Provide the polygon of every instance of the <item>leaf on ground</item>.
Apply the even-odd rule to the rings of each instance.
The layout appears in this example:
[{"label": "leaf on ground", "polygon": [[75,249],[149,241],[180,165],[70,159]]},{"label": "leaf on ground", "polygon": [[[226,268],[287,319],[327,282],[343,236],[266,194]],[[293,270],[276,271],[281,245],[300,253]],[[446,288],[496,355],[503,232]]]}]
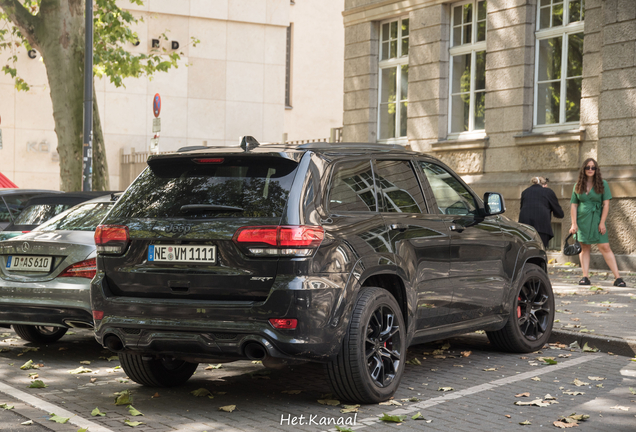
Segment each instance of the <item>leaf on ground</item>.
[{"label": "leaf on ground", "polygon": [[69,349],[68,347],[61,347],[57,350],[60,351],[65,351]]},{"label": "leaf on ground", "polygon": [[538,377],[534,377],[532,378],[531,379],[531,380],[536,381],[540,381],[542,380]]},{"label": "leaf on ground", "polygon": [[132,395],[129,390],[123,390],[125,391],[113,393],[116,396],[115,401],[115,405],[129,405],[133,403],[133,400]]},{"label": "leaf on ground", "polygon": [[197,397],[203,397],[207,396],[209,397],[213,397],[212,393],[208,390],[204,388],[200,388],[190,392],[192,394]]},{"label": "leaf on ground", "polygon": [[150,397],[153,398],[159,398],[160,396],[161,395],[157,392],[152,396]]},{"label": "leaf on ground", "polygon": [[383,413],[383,415],[378,419],[385,422],[403,423],[402,422],[408,417],[405,415],[389,415],[385,413]]},{"label": "leaf on ground", "polygon": [[81,361],[78,363],[85,365],[90,365],[91,363],[92,362],[87,360],[85,361]]},{"label": "leaf on ground", "polygon": [[252,364],[262,364],[262,361],[260,360],[254,360],[253,359]]},{"label": "leaf on ground", "polygon": [[117,356],[112,356],[105,358],[106,360],[110,362],[110,361],[119,360],[119,357]]},{"label": "leaf on ground", "polygon": [[33,364],[33,360],[29,360],[20,367],[21,370],[36,369],[40,368],[39,367],[37,364]]},{"label": "leaf on ground", "polygon": [[224,365],[220,364],[214,365],[210,364],[209,366],[204,369],[206,370],[210,370],[223,368],[221,367]]},{"label": "leaf on ground", "polygon": [[590,416],[585,414],[582,414],[578,415],[575,413],[574,413],[567,417],[567,419],[571,419],[577,421],[586,421],[588,420]]},{"label": "leaf on ground", "polygon": [[39,351],[39,347],[27,347],[22,350],[23,353],[31,352],[35,352]]},{"label": "leaf on ground", "polygon": [[575,341],[568,346],[572,349],[580,349],[580,345],[579,345],[578,341]]},{"label": "leaf on ground", "polygon": [[572,354],[559,354],[558,357],[561,358],[567,358],[571,357]]},{"label": "leaf on ground", "polygon": [[88,429],[86,428],[81,428],[76,432],[88,432]]},{"label": "leaf on ground", "polygon": [[539,399],[535,399],[535,400],[528,402],[517,401],[513,404],[520,406],[534,406],[543,407],[551,405],[551,403],[547,402],[542,401],[544,400]]},{"label": "leaf on ground", "polygon": [[498,369],[494,368],[485,368],[487,369],[483,369],[483,371],[495,371]]},{"label": "leaf on ground", "polygon": [[580,387],[581,386],[585,386],[590,384],[587,382],[582,382],[584,381],[577,379],[579,378],[575,378],[575,380],[571,383],[573,384]]},{"label": "leaf on ground", "polygon": [[30,388],[44,388],[49,387],[41,380],[35,380],[31,382],[31,384],[27,387]]},{"label": "leaf on ground", "polygon": [[411,419],[414,420],[425,421],[426,423],[430,423],[433,421],[429,419],[427,419],[420,413],[422,412],[418,412],[418,413],[412,416]]},{"label": "leaf on ground", "polygon": [[442,355],[444,352],[444,350],[442,349],[437,349],[432,352],[432,355]]},{"label": "leaf on ground", "polygon": [[14,408],[14,406],[13,405],[9,405],[5,403],[6,404],[2,404],[1,403],[0,408],[6,409],[4,410],[9,410]]},{"label": "leaf on ground", "polygon": [[546,365],[555,365],[559,363],[555,360],[551,358],[547,358],[543,360]]},{"label": "leaf on ground", "polygon": [[144,424],[143,422],[135,421],[131,421],[128,419],[127,418],[124,422],[127,426],[134,427]]},{"label": "leaf on ground", "polygon": [[403,405],[399,402],[392,399],[391,400],[380,402],[379,405],[390,406],[401,406]]},{"label": "leaf on ground", "polygon": [[79,374],[88,373],[92,373],[92,370],[87,368],[85,368],[82,366],[79,367],[79,368],[72,370],[71,370],[67,373],[72,374]]},{"label": "leaf on ground", "polygon": [[30,420],[20,423],[22,425],[31,425],[35,424],[33,422],[33,420]]},{"label": "leaf on ground", "polygon": [[636,388],[634,388],[630,387],[629,389],[632,394],[632,395],[636,395]]},{"label": "leaf on ground", "polygon": [[584,347],[582,349],[583,352],[598,352],[599,350],[600,349],[596,348],[589,347],[588,343],[586,342],[584,345]]},{"label": "leaf on ground", "polygon": [[526,420],[522,422],[519,422],[520,425],[529,425],[533,424],[528,420]]},{"label": "leaf on ground", "polygon": [[57,415],[53,413],[50,413],[51,417],[48,419],[51,421],[53,421],[57,423],[64,424],[71,418],[67,417],[62,417]]},{"label": "leaf on ground", "polygon": [[230,413],[232,412],[236,409],[236,405],[229,405],[225,406],[219,407],[219,411],[220,410]]},{"label": "leaf on ground", "polygon": [[438,390],[439,391],[447,392],[448,391],[452,391],[455,389],[451,387],[439,387]]},{"label": "leaf on ground", "polygon": [[280,393],[293,395],[298,394],[299,394],[303,391],[301,390],[285,390]]},{"label": "leaf on ground", "polygon": [[604,377],[588,376],[588,380],[589,379],[593,381],[602,381],[606,379]]},{"label": "leaf on ground", "polygon": [[128,408],[129,414],[133,416],[143,416],[145,415],[136,409],[131,405],[129,405]]},{"label": "leaf on ground", "polygon": [[352,429],[347,427],[341,426],[336,425],[336,430],[340,432],[353,432],[353,430]]},{"label": "leaf on ground", "polygon": [[357,413],[360,407],[359,403],[355,405],[343,405],[343,409],[340,410],[341,413]]},{"label": "leaf on ground", "polygon": [[613,407],[610,407],[610,409],[620,410],[625,411],[629,411],[629,407],[621,406],[617,405]]},{"label": "leaf on ground", "polygon": [[530,395],[529,391],[524,393],[516,394],[515,397],[529,397]]},{"label": "leaf on ground", "polygon": [[97,407],[91,412],[91,416],[106,416],[106,414],[100,411],[98,407]]},{"label": "leaf on ground", "polygon": [[469,357],[472,353],[472,351],[465,351],[461,352],[461,354],[463,357]]},{"label": "leaf on ground", "polygon": [[555,427],[560,428],[567,428],[578,427],[578,424],[576,423],[567,423],[559,421],[554,421],[553,424]]},{"label": "leaf on ground", "polygon": [[575,391],[563,391],[563,394],[572,395],[572,396],[581,395],[585,394],[585,392]]},{"label": "leaf on ground", "polygon": [[549,394],[547,394],[544,396],[544,400],[548,401],[551,400],[555,400],[557,399]]},{"label": "leaf on ground", "polygon": [[420,365],[422,364],[421,361],[416,358],[406,361],[406,364],[415,365]]},{"label": "leaf on ground", "polygon": [[451,346],[448,342],[444,344],[440,349],[445,350],[449,350]]}]

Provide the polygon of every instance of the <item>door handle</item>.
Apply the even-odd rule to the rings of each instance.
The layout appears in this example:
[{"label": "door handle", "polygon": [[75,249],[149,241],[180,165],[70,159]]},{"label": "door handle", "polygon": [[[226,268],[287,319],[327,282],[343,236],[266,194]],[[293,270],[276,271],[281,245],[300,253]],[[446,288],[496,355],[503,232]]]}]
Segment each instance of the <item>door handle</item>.
[{"label": "door handle", "polygon": [[464,226],[456,224],[452,224],[449,226],[449,230],[461,233],[465,228]]},{"label": "door handle", "polygon": [[404,224],[391,224],[390,227],[391,230],[396,230],[400,232],[403,232],[407,230],[408,229],[408,225]]}]

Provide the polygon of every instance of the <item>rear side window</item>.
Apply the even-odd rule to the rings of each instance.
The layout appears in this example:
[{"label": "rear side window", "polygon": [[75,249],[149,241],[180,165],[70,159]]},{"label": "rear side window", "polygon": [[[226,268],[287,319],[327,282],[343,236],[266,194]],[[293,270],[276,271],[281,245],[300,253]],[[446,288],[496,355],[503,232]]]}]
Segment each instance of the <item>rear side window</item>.
[{"label": "rear side window", "polygon": [[0,222],[11,222],[10,212],[13,217],[17,216],[24,207],[26,202],[34,195],[8,194],[2,196],[0,200]]},{"label": "rear side window", "polygon": [[338,163],[335,168],[329,193],[329,208],[331,212],[377,212],[374,184],[370,160],[352,162]]},{"label": "rear side window", "polygon": [[402,213],[425,213],[426,209],[418,181],[409,161],[401,160],[381,160],[375,162],[375,166],[376,182],[383,195],[385,212]]},{"label": "rear side window", "polygon": [[48,221],[36,228],[37,231],[71,230],[72,231],[94,231],[104,217],[112,206],[112,203],[92,203],[80,205]]},{"label": "rear side window", "polygon": [[24,209],[15,219],[14,225],[38,225],[50,219],[71,207],[69,204],[38,204],[36,205],[32,205]]},{"label": "rear side window", "polygon": [[150,161],[150,165],[127,190],[114,207],[110,215],[114,218],[234,218],[257,217],[282,217],[297,167],[297,163],[287,159],[268,157],[259,158],[223,157],[171,159]]}]

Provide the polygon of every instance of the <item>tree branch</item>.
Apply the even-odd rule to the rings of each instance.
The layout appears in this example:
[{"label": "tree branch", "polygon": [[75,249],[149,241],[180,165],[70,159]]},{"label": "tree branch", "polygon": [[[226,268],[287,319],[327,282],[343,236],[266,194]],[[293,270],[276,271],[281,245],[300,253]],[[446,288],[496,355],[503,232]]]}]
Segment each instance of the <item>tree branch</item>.
[{"label": "tree branch", "polygon": [[8,16],[10,21],[18,27],[23,35],[29,42],[33,46],[37,46],[35,38],[34,30],[36,22],[36,17],[30,14],[28,10],[17,0],[0,0],[0,7]]}]

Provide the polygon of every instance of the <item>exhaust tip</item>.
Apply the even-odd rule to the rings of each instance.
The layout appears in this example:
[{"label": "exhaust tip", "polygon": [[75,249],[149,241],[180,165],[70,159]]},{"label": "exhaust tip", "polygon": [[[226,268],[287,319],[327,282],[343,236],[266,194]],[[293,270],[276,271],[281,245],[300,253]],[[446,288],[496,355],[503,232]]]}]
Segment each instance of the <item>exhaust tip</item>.
[{"label": "exhaust tip", "polygon": [[122,352],[124,348],[124,345],[122,341],[118,336],[112,334],[108,335],[104,338],[104,343],[105,347],[114,352],[119,353],[117,352]]},{"label": "exhaust tip", "polygon": [[265,347],[261,344],[256,342],[252,342],[247,344],[244,348],[244,352],[247,357],[251,360],[264,360],[267,355],[267,351]]}]

